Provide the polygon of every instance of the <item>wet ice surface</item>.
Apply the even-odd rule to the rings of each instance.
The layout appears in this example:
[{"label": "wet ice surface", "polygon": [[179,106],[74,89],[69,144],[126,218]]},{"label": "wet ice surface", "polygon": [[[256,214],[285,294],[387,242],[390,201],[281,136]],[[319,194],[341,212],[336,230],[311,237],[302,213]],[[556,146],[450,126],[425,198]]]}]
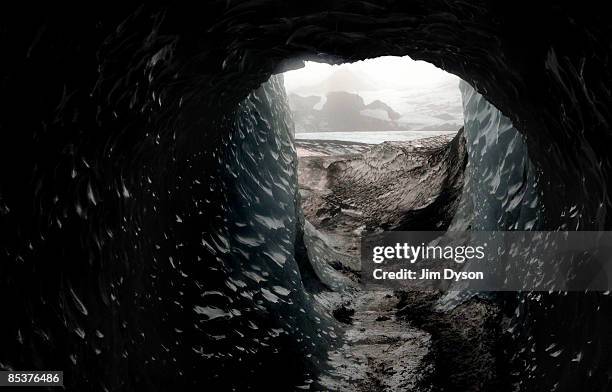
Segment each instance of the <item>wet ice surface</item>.
[{"label": "wet ice surface", "polygon": [[[381,131],[371,132],[367,131],[353,132],[308,132],[296,133],[296,140],[300,141],[307,140],[318,140],[341,141],[372,144],[378,144],[387,141],[408,141],[431,137],[456,134],[456,131],[441,131],[432,130],[428,131]],[[459,125],[455,128],[458,130],[461,126]]]},{"label": "wet ice surface", "polygon": [[460,87],[463,97],[466,145],[468,153],[468,164],[466,170],[466,179],[463,193],[465,201],[456,218],[456,227],[468,225],[475,230],[533,230],[538,228],[542,209],[537,183],[535,169],[528,157],[525,139],[513,125],[510,120],[465,82],[461,82]]},{"label": "wet ice surface", "polygon": [[389,391],[400,390],[421,391],[418,380],[422,380],[427,369],[425,357],[429,351],[430,334],[396,318],[398,299],[391,291],[363,292],[358,283],[360,267],[358,257],[349,245],[345,238],[333,238],[320,232],[307,221],[305,237],[310,259],[320,279],[330,290],[317,293],[313,297],[326,313],[332,314],[339,321],[338,328],[341,332],[336,343],[328,353],[328,359],[311,384],[301,386],[301,388],[315,391],[336,391],[340,392],[359,391]]},{"label": "wet ice surface", "polygon": [[309,156],[334,156],[361,153],[370,149],[373,145],[366,143],[329,140],[322,140],[314,139],[310,140],[304,139],[296,139],[295,144],[296,150],[298,157]]},{"label": "wet ice surface", "polygon": [[354,314],[346,330],[342,347],[330,352],[329,364],[332,370],[321,376],[319,382],[329,390],[338,391],[394,391],[398,390],[417,391],[418,384],[426,375],[426,357],[430,349],[430,334],[396,318],[397,298],[389,291],[360,292],[351,303]]}]

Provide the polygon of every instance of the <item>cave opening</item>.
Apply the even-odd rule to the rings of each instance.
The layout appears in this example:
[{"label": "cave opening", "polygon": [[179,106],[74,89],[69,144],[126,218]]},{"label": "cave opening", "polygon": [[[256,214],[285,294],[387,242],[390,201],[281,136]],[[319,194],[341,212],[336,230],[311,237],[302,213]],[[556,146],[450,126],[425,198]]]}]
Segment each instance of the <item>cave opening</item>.
[{"label": "cave opening", "polygon": [[[304,67],[282,73],[293,122],[298,163],[298,180],[302,210],[307,221],[329,238],[330,246],[341,253],[358,256],[358,238],[362,231],[399,230],[446,230],[454,213],[455,200],[438,201],[436,211],[430,205],[442,193],[449,193],[450,188],[458,197],[462,183],[463,166],[456,170],[446,163],[448,144],[456,137],[461,145],[463,122],[463,109],[459,85],[460,79],[424,61],[415,61],[407,57],[386,56],[338,65],[306,61]],[[409,222],[404,218],[418,209],[428,209],[430,216]]]},{"label": "cave opening", "polygon": [[[307,284],[308,263],[317,265],[316,236],[308,235],[300,217],[295,145],[288,123],[282,83],[273,75],[295,66],[295,57],[337,63],[386,55],[409,56],[430,62],[468,82],[462,88],[467,159],[463,190],[452,224],[477,230],[602,230],[610,227],[610,123],[610,47],[599,38],[609,36],[609,22],[601,7],[557,2],[410,1],[296,2],[274,1],[217,1],[204,4],[206,11],[185,6],[127,5],[73,16],[68,10],[31,9],[19,17],[4,12],[0,37],[6,58],[0,70],[3,96],[0,201],[2,256],[0,291],[6,318],[0,327],[1,369],[64,369],[67,389],[160,390],[206,386],[215,390],[253,390],[264,387],[290,391],[299,382],[308,390],[327,358],[339,332],[315,298],[321,287]],[[384,378],[408,390],[416,379],[433,371],[440,390],[605,390],[610,384],[609,316],[612,304],[608,296],[513,293],[496,302],[468,299],[447,312],[430,312],[446,299],[400,297],[373,325],[401,317],[410,325],[387,336],[400,343],[415,337],[413,346],[390,346],[389,358],[415,352],[426,359],[402,370],[409,376]],[[312,266],[317,279],[333,289],[335,272]],[[418,211],[399,222],[410,227],[432,211]],[[339,300],[335,319],[351,320],[351,309]],[[375,373],[385,374],[392,364],[374,361]],[[374,380],[365,380],[362,390],[386,389]],[[348,367],[346,377],[368,374],[367,369]],[[316,249],[304,261],[303,248]],[[454,155],[464,147],[458,143],[448,154]],[[464,329],[437,329],[460,324]],[[449,161],[458,168],[464,161]]]}]

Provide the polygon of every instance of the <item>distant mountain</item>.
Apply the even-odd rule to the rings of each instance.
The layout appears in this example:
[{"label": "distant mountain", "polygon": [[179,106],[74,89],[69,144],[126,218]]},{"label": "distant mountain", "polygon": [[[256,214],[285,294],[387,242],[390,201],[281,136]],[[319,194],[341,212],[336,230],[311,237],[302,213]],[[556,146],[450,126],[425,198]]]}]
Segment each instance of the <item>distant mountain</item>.
[{"label": "distant mountain", "polygon": [[308,111],[312,110],[316,104],[320,102],[321,98],[322,97],[314,95],[303,97],[294,93],[288,94],[288,99],[290,108],[293,112],[297,112]]},{"label": "distant mountain", "polygon": [[345,67],[336,69],[326,80],[313,85],[292,90],[289,99],[297,132],[360,131],[417,131],[457,129],[463,124],[463,107],[456,80],[444,80],[432,85],[417,85],[407,88],[377,89],[366,76],[360,75],[360,72]]},{"label": "distant mountain", "polygon": [[380,100],[376,100],[367,105],[366,104],[366,109],[373,110],[380,110],[386,112],[389,119],[393,121],[394,121],[398,120],[401,116],[401,114],[392,109],[390,106]]},{"label": "distant mountain", "polygon": [[302,95],[325,95],[330,92],[340,91],[356,93],[363,91],[369,91],[376,90],[377,86],[364,75],[359,72],[353,71],[346,67],[339,67],[334,73],[324,80],[313,85],[300,87],[294,90],[295,93]]},{"label": "distant mountain", "polygon": [[[400,115],[382,101],[378,100],[366,105],[360,95],[343,91],[335,91],[327,93],[325,102],[320,110],[314,109],[319,100],[317,96],[302,97],[293,93],[289,95],[289,102],[294,120],[296,133],[307,132],[348,131],[376,131],[407,130],[395,121]],[[377,112],[381,115],[371,115]]]},{"label": "distant mountain", "polygon": [[447,121],[454,120],[455,120],[455,117],[446,113],[443,113],[439,115],[433,115],[434,118],[436,118]]}]

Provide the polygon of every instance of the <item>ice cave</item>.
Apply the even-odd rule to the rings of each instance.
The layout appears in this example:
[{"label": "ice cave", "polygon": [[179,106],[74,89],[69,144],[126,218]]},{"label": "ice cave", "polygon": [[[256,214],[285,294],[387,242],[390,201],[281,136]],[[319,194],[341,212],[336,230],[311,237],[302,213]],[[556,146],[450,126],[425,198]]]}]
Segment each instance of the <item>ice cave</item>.
[{"label": "ice cave", "polygon": [[[407,56],[430,63],[461,79],[462,131],[427,158],[431,169],[422,175],[437,192],[414,195],[415,207],[381,216],[388,229],[524,231],[593,231],[610,229],[612,87],[609,37],[612,26],[601,6],[555,2],[413,1],[227,1],[189,5],[34,9],[0,16],[0,40],[3,50],[0,78],[2,141],[0,145],[0,305],[0,370],[63,369],[66,389],[106,391],[243,390],[606,391],[612,387],[612,339],[609,335],[612,305],[608,292],[401,293],[359,296],[361,309],[385,308],[372,325],[390,325],[379,343],[349,325],[354,312],[342,303],[358,286],[329,263],[330,245],[304,217],[299,189],[294,122],[281,74],[302,67],[306,61],[340,65],[383,56]],[[365,350],[385,344],[387,359],[374,357],[370,364],[347,361],[347,341],[357,350],[361,338],[370,340]],[[398,201],[403,182],[400,170],[389,203]],[[362,170],[346,164],[336,170]]]}]

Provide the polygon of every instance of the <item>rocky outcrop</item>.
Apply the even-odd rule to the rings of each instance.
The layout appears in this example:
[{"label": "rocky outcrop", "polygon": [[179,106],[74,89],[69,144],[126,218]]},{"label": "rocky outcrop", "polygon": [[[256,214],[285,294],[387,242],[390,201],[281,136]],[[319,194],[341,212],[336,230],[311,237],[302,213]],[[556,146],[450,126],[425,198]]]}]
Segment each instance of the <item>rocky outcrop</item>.
[{"label": "rocky outcrop", "polygon": [[319,227],[335,228],[348,225],[345,231],[382,229],[389,230],[446,230],[455,213],[463,185],[463,171],[467,162],[464,137],[461,130],[454,138],[444,137],[427,138],[409,142],[387,142],[373,146],[364,153],[340,157],[304,157],[300,159],[300,189],[310,191],[302,202],[306,217]]},{"label": "rocky outcrop", "polygon": [[313,110],[315,105],[320,102],[321,98],[317,96],[309,96],[303,97],[299,95],[295,94],[289,94],[288,99],[289,105],[294,116],[294,121],[299,121],[299,118],[295,118],[296,114],[307,113]]},{"label": "rocky outcrop", "polygon": [[380,100],[376,100],[372,102],[365,106],[365,109],[376,110],[381,110],[387,113],[388,119],[392,121],[394,121],[398,120],[401,116],[401,114],[392,109],[390,106]]},{"label": "rocky outcrop", "polygon": [[[379,100],[374,101],[367,105],[360,95],[343,91],[336,91],[326,94],[325,102],[320,110],[313,108],[321,99],[315,96],[302,97],[296,94],[290,94],[289,99],[295,125],[296,133],[305,132],[313,132],[380,131],[405,130],[409,129],[394,121],[401,116],[385,103]],[[380,111],[385,114],[383,119],[372,115],[372,111]]]}]

